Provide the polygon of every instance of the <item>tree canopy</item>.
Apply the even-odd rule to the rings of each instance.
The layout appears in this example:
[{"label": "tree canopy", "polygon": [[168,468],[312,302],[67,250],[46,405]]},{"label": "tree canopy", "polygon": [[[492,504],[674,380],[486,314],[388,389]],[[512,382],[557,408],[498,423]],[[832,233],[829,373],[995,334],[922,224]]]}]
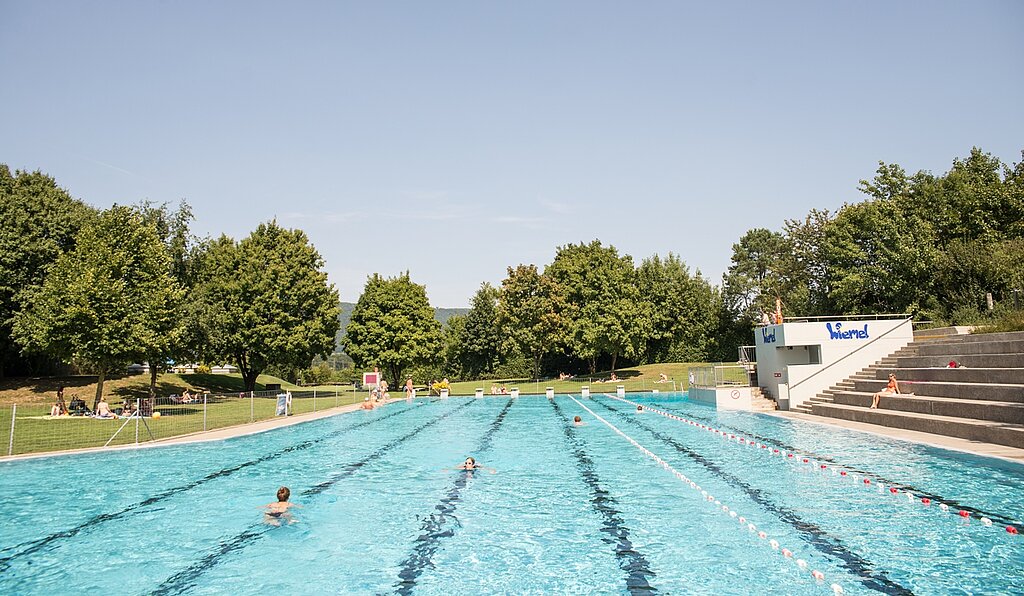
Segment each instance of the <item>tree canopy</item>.
[{"label": "tree canopy", "polygon": [[344,350],[359,367],[380,366],[397,388],[403,382],[402,375],[407,368],[435,359],[442,351],[441,327],[427,298],[425,287],[412,282],[408,272],[393,278],[384,278],[376,273],[369,278],[352,314],[343,342]]},{"label": "tree canopy", "polygon": [[170,274],[170,259],[164,251],[154,226],[146,222],[137,209],[115,206],[85,224],[78,235],[74,248],[58,257],[44,283],[31,293],[27,307],[15,318],[15,336],[28,351],[43,352],[82,363],[96,371],[99,377],[95,402],[102,396],[104,375],[137,359],[162,342],[161,327],[152,323],[174,314],[167,308],[182,297]]},{"label": "tree canopy", "polygon": [[295,370],[308,366],[315,356],[325,357],[333,351],[340,309],[338,291],[327,280],[322,258],[302,231],[282,228],[275,221],[261,225],[246,238],[237,243],[224,236],[208,245],[202,258],[196,295],[198,303],[193,311],[201,320],[201,333],[207,356],[237,363],[247,391],[254,389],[258,375],[269,366]]},{"label": "tree canopy", "polygon": [[[78,230],[94,216],[94,210],[72,197],[49,176],[40,172],[17,171],[12,175],[8,166],[0,163],[0,268],[0,378],[12,366],[15,372],[28,373],[31,365],[24,361],[12,334],[15,317],[28,303],[27,298],[35,288],[43,283],[49,271],[60,256],[73,248]],[[44,357],[48,354],[35,352]]]}]

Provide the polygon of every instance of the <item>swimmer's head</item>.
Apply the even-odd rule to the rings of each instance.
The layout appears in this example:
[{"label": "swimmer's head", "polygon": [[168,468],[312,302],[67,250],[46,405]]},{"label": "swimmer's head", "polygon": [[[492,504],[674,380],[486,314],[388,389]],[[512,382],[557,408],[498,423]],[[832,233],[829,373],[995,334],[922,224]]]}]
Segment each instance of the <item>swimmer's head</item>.
[{"label": "swimmer's head", "polygon": [[476,465],[475,459],[472,457],[468,457],[465,461],[465,465],[470,467]]},{"label": "swimmer's head", "polygon": [[582,420],[580,416],[579,415],[575,415],[577,416],[574,416],[574,422],[577,423],[581,422]]},{"label": "swimmer's head", "polygon": [[638,405],[637,407],[637,411],[642,411],[643,409],[642,405]]},{"label": "swimmer's head", "polygon": [[289,501],[290,493],[290,488],[282,486],[278,489],[277,494],[278,501],[283,502]]}]

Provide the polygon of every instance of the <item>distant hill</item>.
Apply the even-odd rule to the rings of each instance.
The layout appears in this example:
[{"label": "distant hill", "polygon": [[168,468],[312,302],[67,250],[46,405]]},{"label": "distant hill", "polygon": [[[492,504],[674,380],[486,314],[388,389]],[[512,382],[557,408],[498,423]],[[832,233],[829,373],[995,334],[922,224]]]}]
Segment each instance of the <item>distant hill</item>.
[{"label": "distant hill", "polygon": [[[336,352],[342,352],[340,345],[356,303],[340,302],[341,311],[339,315],[340,328],[336,336]],[[469,312],[470,308],[434,308],[434,317],[443,325],[452,317],[458,315],[465,315]]]}]

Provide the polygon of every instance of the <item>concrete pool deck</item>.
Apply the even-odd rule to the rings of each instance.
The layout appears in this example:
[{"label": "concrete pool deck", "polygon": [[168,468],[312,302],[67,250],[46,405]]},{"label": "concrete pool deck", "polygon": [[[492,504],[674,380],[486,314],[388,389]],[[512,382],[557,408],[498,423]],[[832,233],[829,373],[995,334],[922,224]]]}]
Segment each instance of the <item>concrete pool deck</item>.
[{"label": "concrete pool deck", "polygon": [[766,412],[770,415],[848,429],[941,448],[1024,463],[1024,449],[940,435],[827,417],[790,411]]}]

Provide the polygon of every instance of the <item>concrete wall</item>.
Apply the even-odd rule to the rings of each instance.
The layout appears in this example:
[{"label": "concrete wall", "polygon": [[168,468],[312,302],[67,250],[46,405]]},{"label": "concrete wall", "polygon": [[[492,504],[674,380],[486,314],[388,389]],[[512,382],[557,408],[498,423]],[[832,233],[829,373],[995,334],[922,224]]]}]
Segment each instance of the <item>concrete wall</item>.
[{"label": "concrete wall", "polygon": [[752,396],[751,387],[737,386],[735,387],[703,388],[691,387],[688,391],[689,400],[715,406],[719,409],[752,411]]},{"label": "concrete wall", "polygon": [[863,368],[904,347],[914,340],[911,319],[858,320],[799,322],[765,326],[754,330],[758,372],[758,383],[777,398],[780,409],[791,409]]}]

